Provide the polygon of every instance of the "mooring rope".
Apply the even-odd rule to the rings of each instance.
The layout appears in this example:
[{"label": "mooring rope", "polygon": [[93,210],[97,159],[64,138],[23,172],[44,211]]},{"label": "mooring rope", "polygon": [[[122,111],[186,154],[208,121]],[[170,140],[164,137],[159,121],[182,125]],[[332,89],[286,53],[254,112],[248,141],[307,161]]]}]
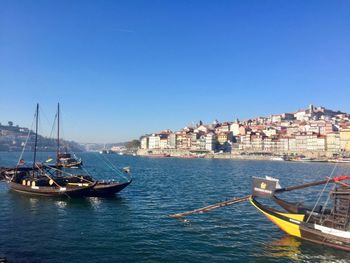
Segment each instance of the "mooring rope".
[{"label": "mooring rope", "polygon": [[113,163],[105,157],[103,156],[102,158],[101,154],[98,153],[94,154],[98,156],[98,158],[99,158],[112,170],[119,174],[122,178],[129,181],[131,179],[127,177],[126,177],[123,172],[122,172],[116,167],[115,167]]}]

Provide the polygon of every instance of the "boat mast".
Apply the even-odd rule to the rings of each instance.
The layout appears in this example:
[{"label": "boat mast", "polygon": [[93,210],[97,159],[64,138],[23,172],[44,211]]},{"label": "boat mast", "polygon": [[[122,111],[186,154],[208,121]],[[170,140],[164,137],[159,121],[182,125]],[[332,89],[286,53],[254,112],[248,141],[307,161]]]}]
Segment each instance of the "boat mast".
[{"label": "boat mast", "polygon": [[38,117],[39,109],[39,105],[37,102],[36,113],[36,127],[35,138],[34,153],[33,165],[33,169],[35,168],[36,158],[37,145],[38,129]]},{"label": "boat mast", "polygon": [[60,153],[59,149],[60,145],[59,141],[60,137],[59,139],[60,133],[59,134],[60,130],[60,106],[58,102],[57,115],[57,124],[58,122],[57,129],[57,141],[56,158],[56,164],[58,167],[59,161],[59,153]]}]

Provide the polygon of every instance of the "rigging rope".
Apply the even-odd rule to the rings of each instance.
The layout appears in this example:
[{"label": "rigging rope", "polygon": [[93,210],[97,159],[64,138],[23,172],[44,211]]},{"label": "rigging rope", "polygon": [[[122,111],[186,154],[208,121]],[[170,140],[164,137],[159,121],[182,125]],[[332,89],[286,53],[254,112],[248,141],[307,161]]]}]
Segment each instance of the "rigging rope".
[{"label": "rigging rope", "polygon": [[34,116],[30,129],[29,129],[27,137],[23,147],[22,146],[22,151],[18,160],[17,165],[17,167],[20,163],[20,159],[21,161],[25,150],[25,148],[28,142],[32,129],[34,125],[35,120],[35,116]]},{"label": "rigging rope", "polygon": [[58,114],[56,112],[54,119],[52,126],[52,127],[49,138],[53,138],[53,133],[56,125],[56,121],[57,117]]},{"label": "rigging rope", "polygon": [[[322,208],[321,221],[323,217],[326,209],[325,209],[327,206],[330,199],[331,194],[329,193],[323,207],[325,208],[323,210]],[[332,190],[334,191],[336,187],[335,183]]]},{"label": "rigging rope", "polygon": [[[311,216],[314,212],[314,211],[316,208],[325,190],[329,183],[329,182],[333,177],[333,175],[337,167],[338,163],[336,163],[330,175],[327,180],[327,181],[322,190],[318,196],[318,198],[314,206],[309,215],[307,220],[305,221],[308,222],[310,220]],[[325,206],[328,202],[329,197],[327,197],[327,199],[324,205],[324,208]]]},{"label": "rigging rope", "polygon": [[128,180],[129,182],[130,178],[128,178],[128,177],[124,175],[124,173],[119,170],[118,169],[118,168],[114,166],[114,165],[108,158],[104,156],[102,158],[101,154],[97,153],[96,152],[95,155],[97,154],[98,157],[112,170],[119,174],[122,178]]},{"label": "rigging rope", "polygon": [[[60,188],[62,188],[62,186],[61,186],[54,180],[41,169],[40,168],[39,166],[36,166],[44,175],[45,176],[47,177],[54,182],[54,184]],[[70,199],[72,198],[65,192],[62,193],[65,195]]]},{"label": "rigging rope", "polygon": [[49,166],[45,164],[43,164],[43,166],[53,170],[56,171],[58,171],[62,173],[62,174],[66,174],[71,177],[75,177],[82,180],[87,182],[91,183],[93,182],[89,180],[82,177],[84,175],[78,175],[69,173],[62,170],[58,169],[54,167]]},{"label": "rigging rope", "polygon": [[87,169],[86,169],[82,166],[81,165],[81,169],[88,175],[92,177],[92,176]]}]

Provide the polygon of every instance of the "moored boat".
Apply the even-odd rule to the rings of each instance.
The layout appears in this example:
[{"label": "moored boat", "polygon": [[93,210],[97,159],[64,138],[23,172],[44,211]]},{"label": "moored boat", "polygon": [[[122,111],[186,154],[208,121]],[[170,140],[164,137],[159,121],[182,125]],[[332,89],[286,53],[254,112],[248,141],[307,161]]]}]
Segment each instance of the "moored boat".
[{"label": "moored boat", "polygon": [[66,168],[80,168],[82,164],[82,162],[81,158],[77,158],[74,153],[73,155],[67,152],[63,152],[65,153],[59,153],[58,156],[58,164],[56,165]]},{"label": "moored boat", "polygon": [[325,162],[329,161],[325,158],[312,158],[303,156],[300,156],[296,157],[287,159],[288,161],[299,162]]},{"label": "moored boat", "polygon": [[276,161],[285,161],[285,158],[282,156],[274,156],[276,157],[271,157],[271,159],[269,160]]},{"label": "moored boat", "polygon": [[[282,188],[277,187],[278,181],[260,178],[253,178],[253,193],[250,199],[251,204],[261,212],[282,230],[288,234],[296,237],[316,243],[344,250],[350,251],[350,186],[342,181],[349,180],[350,176],[338,176],[340,177],[331,178],[321,181],[313,182],[297,186]],[[297,203],[293,203],[287,202],[277,197],[276,194],[288,191],[329,183],[334,183],[338,185],[329,193],[334,205],[330,208],[325,208],[316,204],[312,207],[306,207]],[[287,212],[274,209],[257,200],[260,197],[269,197],[277,204]]]},{"label": "moored boat", "polygon": [[[67,158],[72,157],[65,154],[60,154],[59,149],[59,126],[58,124],[56,164],[52,166],[45,162],[41,163],[36,162],[36,157],[38,130],[38,123],[39,105],[37,105],[35,117],[36,121],[35,140],[33,162],[33,166],[24,166],[25,162],[21,158],[14,167],[2,168],[0,171],[0,177],[4,178],[8,183],[11,190],[22,193],[47,196],[66,196],[73,197],[96,196],[101,196],[114,194],[120,191],[131,183],[131,179],[124,183],[122,182],[112,182],[97,181],[90,176],[85,174],[72,174],[61,168],[64,167],[60,161],[60,158]],[[124,169],[124,173],[129,173],[130,169],[128,167]],[[58,120],[59,118],[59,105],[58,107]],[[110,163],[108,166],[113,167]],[[29,132],[28,137],[31,136]]]},{"label": "moored boat", "polygon": [[[325,180],[311,182],[293,186],[281,187],[278,179],[270,177],[263,178],[253,177],[252,194],[238,198],[235,198],[185,212],[168,215],[172,218],[181,218],[189,215],[206,213],[212,210],[235,204],[244,202],[249,200],[252,205],[283,231],[292,236],[315,243],[343,250],[350,251],[350,184],[345,183],[346,179],[350,181],[350,175],[345,175],[334,177],[326,177]],[[323,185],[321,192],[317,190],[318,196],[314,205],[308,206],[298,202],[288,202],[279,197],[279,195],[286,192]],[[324,198],[324,204],[320,205],[322,194],[328,194]],[[273,202],[273,206],[268,204],[267,202]],[[276,204],[280,207],[275,209]]]},{"label": "moored boat", "polygon": [[340,157],[336,158],[330,159],[327,161],[331,162],[338,163],[350,163],[350,158],[346,157]]},{"label": "moored boat", "polygon": [[171,155],[169,154],[163,153],[165,154],[155,154],[151,153],[144,156],[148,157],[161,158],[171,157]]},{"label": "moored boat", "polygon": [[290,160],[288,161],[299,162],[309,162],[313,161],[313,158],[303,157],[299,156],[297,157],[288,159]]},{"label": "moored boat", "polygon": [[18,167],[14,169],[7,169],[4,171],[2,171],[3,176],[7,179],[11,190],[22,193],[37,195],[57,197],[62,196],[67,196],[71,197],[84,196],[90,192],[93,187],[98,183],[94,181],[90,182],[86,182],[85,180],[77,180],[73,177],[63,176],[57,176],[49,175],[51,167],[46,167],[36,164],[36,168],[26,167]]},{"label": "moored boat", "polygon": [[36,121],[35,140],[33,158],[33,165],[28,167],[24,167],[24,161],[20,158],[15,167],[6,168],[1,170],[2,175],[8,183],[11,190],[22,193],[37,195],[52,196],[67,196],[71,197],[76,196],[83,196],[92,188],[96,185],[95,181],[88,182],[78,179],[73,175],[66,176],[59,170],[53,166],[49,166],[43,163],[37,163],[36,161],[38,134],[39,103],[36,107],[35,119]]}]

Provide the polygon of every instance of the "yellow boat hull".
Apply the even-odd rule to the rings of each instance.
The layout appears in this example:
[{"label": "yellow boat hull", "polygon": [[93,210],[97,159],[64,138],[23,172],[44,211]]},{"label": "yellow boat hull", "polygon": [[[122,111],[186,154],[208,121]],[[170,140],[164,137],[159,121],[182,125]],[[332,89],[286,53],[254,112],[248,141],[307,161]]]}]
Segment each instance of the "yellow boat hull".
[{"label": "yellow boat hull", "polygon": [[266,210],[262,210],[254,201],[252,196],[250,199],[251,204],[261,212],[270,220],[275,224],[282,230],[288,234],[293,236],[300,237],[301,237],[300,225],[299,225],[304,219],[305,215],[299,214],[293,214],[276,212],[277,214],[281,216],[289,219],[293,221],[294,222],[287,221],[271,213],[266,212]]}]

